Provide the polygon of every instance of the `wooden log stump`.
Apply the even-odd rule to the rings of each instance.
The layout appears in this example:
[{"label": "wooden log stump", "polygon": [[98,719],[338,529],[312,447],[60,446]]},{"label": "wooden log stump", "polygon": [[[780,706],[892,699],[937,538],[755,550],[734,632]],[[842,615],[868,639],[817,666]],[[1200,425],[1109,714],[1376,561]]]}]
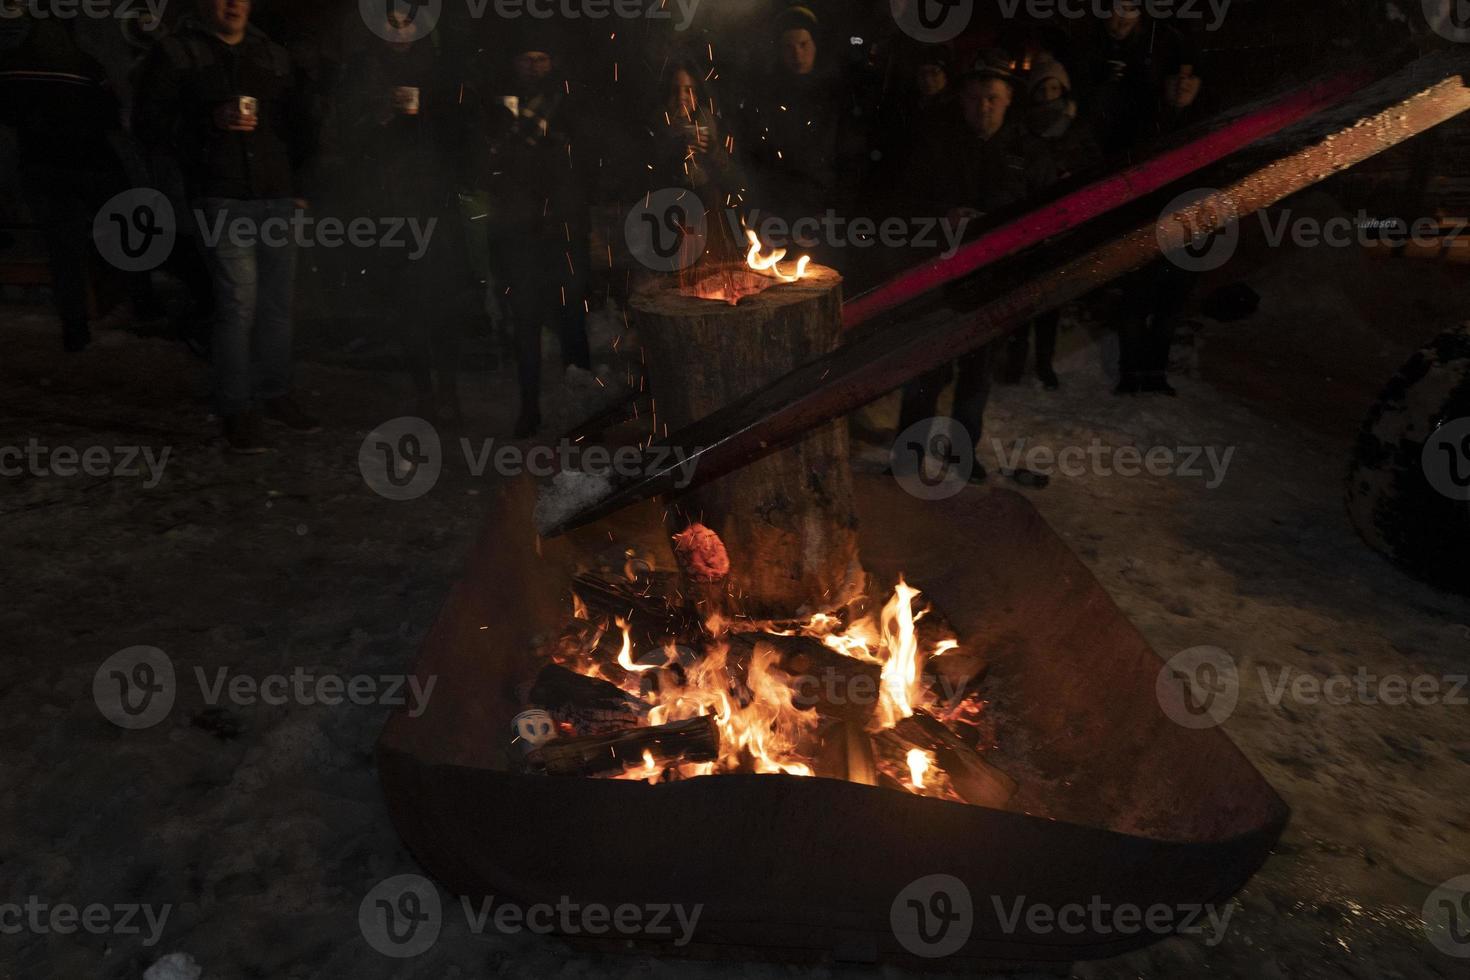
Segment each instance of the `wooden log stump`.
[{"label": "wooden log stump", "polygon": [[[839,608],[863,592],[846,421],[842,419],[813,431],[805,440],[695,490],[667,498],[671,534],[696,521],[716,530],[728,550],[731,567],[729,590],[738,613],[760,619],[794,619]],[[733,306],[683,294],[673,276],[650,284],[631,299],[654,400],[656,436],[680,429],[837,347],[841,338],[841,277],[831,269],[813,265],[801,283],[776,285]]]}]

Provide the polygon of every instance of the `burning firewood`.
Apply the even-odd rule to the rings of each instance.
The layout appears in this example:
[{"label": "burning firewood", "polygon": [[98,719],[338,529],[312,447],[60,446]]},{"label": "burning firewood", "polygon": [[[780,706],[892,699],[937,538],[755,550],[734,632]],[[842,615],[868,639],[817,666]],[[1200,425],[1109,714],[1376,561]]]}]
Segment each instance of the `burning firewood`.
[{"label": "burning firewood", "polygon": [[586,605],[591,616],[611,622],[620,619],[628,624],[634,642],[640,650],[648,650],[697,635],[701,627],[685,610],[655,590],[644,594],[627,584],[606,579],[592,573],[582,573],[573,580],[573,591]]},{"label": "burning firewood", "polygon": [[917,749],[931,753],[939,768],[947,775],[956,794],[969,803],[1002,810],[1017,790],[1017,784],[1011,777],[989,764],[959,736],[936,718],[922,709],[917,709],[912,716],[902,719],[892,728],[877,733],[875,740],[891,754],[896,752],[906,758],[911,750]]},{"label": "burning firewood", "polygon": [[714,719],[708,715],[654,727],[639,728],[614,734],[558,739],[531,751],[526,758],[527,771],[552,775],[589,777],[616,774],[645,766],[645,753],[661,769],[683,762],[714,762],[720,755],[720,738]]},{"label": "burning firewood", "polygon": [[567,725],[577,734],[598,735],[635,728],[645,723],[650,707],[647,703],[625,692],[614,684],[555,665],[547,665],[538,675],[527,696],[528,702],[545,708],[564,731]]},{"label": "burning firewood", "polygon": [[777,666],[793,678],[793,705],[802,708],[815,708],[821,715],[863,721],[873,714],[880,696],[882,667],[878,663],[847,656],[813,637],[801,635],[783,635],[761,632],[746,632],[728,634],[732,662],[748,664],[756,650],[763,646],[773,648],[778,655]]},{"label": "burning firewood", "polygon": [[878,775],[872,737],[858,721],[834,718],[827,721],[818,732],[820,744],[814,767],[817,775],[867,785],[878,785]]}]

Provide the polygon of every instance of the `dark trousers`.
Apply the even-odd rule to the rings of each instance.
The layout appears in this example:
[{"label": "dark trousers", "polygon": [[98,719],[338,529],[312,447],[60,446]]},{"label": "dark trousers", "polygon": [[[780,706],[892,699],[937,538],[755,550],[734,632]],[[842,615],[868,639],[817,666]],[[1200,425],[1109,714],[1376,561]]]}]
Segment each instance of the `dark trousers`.
[{"label": "dark trousers", "polygon": [[589,262],[584,237],[573,233],[574,243],[539,241],[505,242],[500,249],[500,265],[508,287],[507,306],[514,331],[522,412],[538,414],[542,384],[542,327],[550,322],[557,327],[563,365],[590,368],[590,350],[586,327],[587,277]]},{"label": "dark trousers", "polygon": [[1166,375],[1175,330],[1195,285],[1197,275],[1161,260],[1125,282],[1123,301],[1114,317],[1119,335],[1119,367],[1122,381],[1163,380]]},{"label": "dark trousers", "polygon": [[995,341],[960,358],[952,365],[946,365],[904,386],[900,412],[899,431],[903,432],[914,425],[936,416],[939,396],[953,376],[955,383],[952,416],[968,433],[974,446],[978,447],[983,433],[984,414],[991,394],[996,356],[1003,341]]},{"label": "dark trousers", "polygon": [[[89,338],[87,298],[89,285],[95,278],[94,270],[101,270],[101,259],[92,240],[92,225],[98,210],[112,195],[127,185],[120,173],[54,166],[27,166],[23,172],[22,183],[26,192],[28,204],[41,226],[47,251],[53,305],[62,325],[64,343],[70,350],[85,346]],[[147,300],[149,279],[146,274],[130,274],[128,280],[135,302]]]},{"label": "dark trousers", "polygon": [[1061,312],[1054,311],[1040,317],[1010,335],[1006,341],[1006,359],[1004,374],[1008,381],[1019,381],[1023,375],[1030,350],[1031,336],[1035,334],[1036,370],[1039,375],[1052,371]]},{"label": "dark trousers", "polygon": [[379,312],[387,321],[387,335],[393,337],[402,353],[405,366],[419,395],[432,394],[436,389],[436,373],[438,390],[447,393],[457,390],[463,328],[468,312],[464,307],[464,276],[459,274],[463,257],[457,252],[458,215],[449,211],[430,215],[423,209],[404,208],[393,211],[393,215],[427,214],[418,220],[420,227],[433,227],[420,255],[416,247],[389,248],[380,245],[367,250],[364,259],[372,273],[371,293]]}]

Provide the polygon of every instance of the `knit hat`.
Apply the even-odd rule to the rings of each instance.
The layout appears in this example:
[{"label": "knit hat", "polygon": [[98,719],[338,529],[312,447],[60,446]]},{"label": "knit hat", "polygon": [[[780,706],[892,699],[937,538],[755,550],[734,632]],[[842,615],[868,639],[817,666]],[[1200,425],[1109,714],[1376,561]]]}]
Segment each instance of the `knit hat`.
[{"label": "knit hat", "polygon": [[998,79],[1006,82],[1014,87],[1018,81],[1014,68],[1014,61],[1008,53],[1001,49],[988,49],[980,54],[972,67],[964,76],[965,81],[980,79]]},{"label": "knit hat", "polygon": [[814,36],[818,33],[819,21],[814,11],[809,7],[798,4],[781,11],[776,17],[773,23],[774,32],[778,36],[790,30],[799,29],[805,29]]},{"label": "knit hat", "polygon": [[935,44],[925,46],[920,50],[914,63],[916,67],[937,66],[948,74],[950,70],[950,51],[943,45]]},{"label": "knit hat", "polygon": [[1065,67],[1058,61],[1048,55],[1042,55],[1034,62],[1027,77],[1027,84],[1028,94],[1034,95],[1037,90],[1046,80],[1054,78],[1059,81],[1065,93],[1070,93],[1071,89],[1070,75]]}]

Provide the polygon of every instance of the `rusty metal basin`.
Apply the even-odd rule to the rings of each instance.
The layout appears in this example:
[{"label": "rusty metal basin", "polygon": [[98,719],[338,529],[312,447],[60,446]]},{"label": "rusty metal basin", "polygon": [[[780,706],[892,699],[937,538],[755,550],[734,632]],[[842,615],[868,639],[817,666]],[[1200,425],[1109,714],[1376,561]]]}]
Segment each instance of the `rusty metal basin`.
[{"label": "rusty metal basin", "polygon": [[[530,523],[534,489],[522,481],[499,486],[481,537],[419,653],[415,673],[439,678],[428,708],[416,719],[403,710],[392,716],[376,748],[380,777],[396,829],[427,872],[456,894],[520,903],[697,904],[703,908],[693,942],[669,953],[809,960],[852,960],[957,969],[1068,962],[1115,955],[1163,938],[1156,933],[1044,928],[1009,918],[1019,899],[1027,906],[1188,906],[1226,901],[1264,861],[1287,821],[1288,808],[1220,728],[1186,729],[1166,717],[1155,691],[1162,662],[1089,572],[1022,495],[974,487],[947,501],[920,503],[884,477],[857,478],[864,564],[881,584],[903,575],[939,605],[967,647],[984,651],[992,664],[985,683],[999,739],[990,759],[1017,776],[1022,788],[1005,812],[829,779],[727,774],[665,784],[526,776],[510,771],[504,752],[510,719],[519,710],[514,688],[531,671],[532,638],[565,621],[571,574],[610,539],[648,547],[664,534],[658,509],[651,504],[561,539],[539,542]],[[961,881],[973,911],[958,948],[934,958],[894,930],[912,883],[935,874]]]}]

